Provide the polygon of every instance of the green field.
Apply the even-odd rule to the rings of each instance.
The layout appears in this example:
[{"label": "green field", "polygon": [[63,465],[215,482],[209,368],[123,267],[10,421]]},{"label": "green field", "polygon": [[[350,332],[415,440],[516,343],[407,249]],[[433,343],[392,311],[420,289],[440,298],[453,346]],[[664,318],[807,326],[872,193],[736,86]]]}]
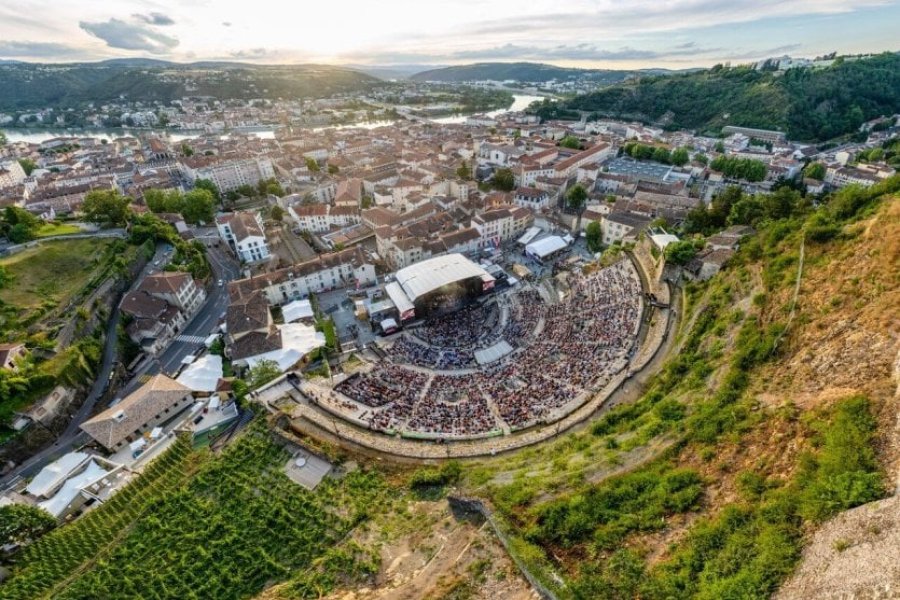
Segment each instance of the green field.
[{"label": "green field", "polygon": [[0,264],[12,277],[12,281],[0,290],[0,301],[24,309],[32,309],[49,300],[62,305],[85,285],[104,263],[104,254],[114,241],[103,239],[76,239],[68,240],[48,241],[7,258],[0,259]]},{"label": "green field", "polygon": [[51,223],[47,223],[42,225],[37,232],[37,237],[41,238],[64,235],[82,233],[82,229],[75,225],[66,223],[61,223],[57,224]]},{"label": "green field", "polygon": [[319,597],[338,582],[375,568],[357,547],[342,540],[367,516],[372,507],[384,505],[388,489],[381,477],[371,472],[355,471],[339,479],[327,479],[312,493],[291,481],[282,471],[290,455],[272,440],[263,420],[259,419],[219,457],[206,450],[191,450],[190,442],[180,439],[136,480],[90,514],[45,536],[17,556],[10,579],[0,587],[0,599],[59,599],[204,598],[233,599],[252,597],[272,583],[291,580],[294,597]]}]

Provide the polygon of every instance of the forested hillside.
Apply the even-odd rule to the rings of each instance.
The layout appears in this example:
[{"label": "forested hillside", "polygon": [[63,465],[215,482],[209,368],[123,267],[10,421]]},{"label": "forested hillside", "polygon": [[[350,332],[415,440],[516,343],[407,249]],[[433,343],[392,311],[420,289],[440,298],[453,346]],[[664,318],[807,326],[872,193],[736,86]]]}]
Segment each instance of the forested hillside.
[{"label": "forested hillside", "polygon": [[554,79],[560,81],[580,79],[609,83],[620,82],[638,73],[637,71],[580,69],[559,67],[547,64],[526,62],[506,63],[489,62],[447,67],[420,72],[409,78],[415,81],[427,81],[454,82],[487,80],[502,81],[511,80],[521,82],[545,82]]},{"label": "forested hillside", "polygon": [[831,67],[815,69],[794,69],[783,72],[756,70],[750,66],[726,67],[718,66],[706,71],[662,77],[645,77],[636,81],[629,81],[558,104],[544,103],[536,112],[544,118],[578,118],[578,111],[588,111],[598,115],[658,122],[671,129],[685,128],[716,135],[725,124],[786,131],[790,139],[802,141],[822,141],[857,131],[862,123],[875,117],[900,112],[900,54],[885,53],[874,57],[857,60],[839,60]]},{"label": "forested hillside", "polygon": [[360,91],[378,83],[378,79],[353,70],[339,67],[312,65],[284,66],[260,66],[231,64],[199,63],[194,65],[160,64],[137,65],[130,61],[57,65],[20,63],[0,64],[0,110],[18,110],[35,108],[75,106],[90,102],[105,102],[118,99],[165,102],[191,95],[196,96],[210,95],[220,98],[280,98],[325,97],[338,92]]}]

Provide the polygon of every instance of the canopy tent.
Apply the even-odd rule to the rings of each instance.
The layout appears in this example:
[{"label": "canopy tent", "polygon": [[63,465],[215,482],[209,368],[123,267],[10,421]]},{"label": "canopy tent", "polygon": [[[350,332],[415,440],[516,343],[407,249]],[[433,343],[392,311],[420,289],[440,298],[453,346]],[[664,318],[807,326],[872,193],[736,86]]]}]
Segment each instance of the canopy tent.
[{"label": "canopy tent", "polygon": [[526,246],[526,253],[531,256],[540,259],[545,258],[565,248],[567,245],[564,239],[558,236],[549,236],[531,243]]},{"label": "canopy tent", "polygon": [[45,496],[56,487],[76,469],[80,467],[89,457],[88,453],[78,452],[70,452],[43,468],[31,481],[25,489],[30,494],[39,497]]},{"label": "canopy tent", "polygon": [[107,475],[108,471],[92,459],[83,471],[67,480],[56,494],[44,502],[40,502],[38,506],[57,518],[61,516],[81,491]]},{"label": "canopy tent", "polygon": [[396,308],[400,316],[401,321],[414,317],[415,307],[401,287],[397,282],[391,282],[385,286],[385,290],[388,296]]},{"label": "canopy tent", "polygon": [[494,362],[514,351],[512,347],[507,341],[503,340],[487,348],[475,351],[475,358],[478,364],[482,365]]},{"label": "canopy tent", "polygon": [[541,232],[541,228],[536,226],[528,229],[517,241],[517,243],[524,246],[528,244]]},{"label": "canopy tent", "polygon": [[324,346],[326,342],[324,333],[316,331],[314,327],[298,323],[290,323],[278,327],[281,334],[281,349],[267,352],[246,358],[246,363],[251,369],[261,361],[270,360],[277,363],[279,370],[283,372],[288,370],[314,349]]},{"label": "canopy tent", "polygon": [[186,367],[182,373],[177,377],[176,381],[193,391],[200,392],[212,392],[216,390],[218,382],[223,376],[223,364],[222,357],[216,354],[208,353],[203,356],[193,363]]},{"label": "canopy tent", "polygon": [[285,323],[290,323],[304,319],[314,319],[314,312],[310,302],[307,298],[303,300],[297,300],[283,306],[282,309],[283,318]]}]

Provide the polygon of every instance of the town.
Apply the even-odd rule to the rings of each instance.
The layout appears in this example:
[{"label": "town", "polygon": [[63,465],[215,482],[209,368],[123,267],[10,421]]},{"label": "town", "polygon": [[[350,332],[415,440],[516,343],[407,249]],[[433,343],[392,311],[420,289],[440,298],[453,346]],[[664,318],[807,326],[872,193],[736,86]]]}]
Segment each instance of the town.
[{"label": "town", "polygon": [[[716,135],[580,111],[579,118],[543,119],[539,109],[564,100],[555,94],[590,93],[600,84],[582,81],[387,82],[372,89],[304,100],[186,97],[166,103],[125,100],[72,109],[28,109],[0,115],[0,288],[0,506],[37,507],[50,515],[53,526],[70,527],[106,510],[125,522],[120,503],[140,501],[140,485],[166,486],[163,470],[200,450],[221,457],[240,447],[248,464],[277,456],[277,501],[287,507],[301,488],[316,520],[333,518],[317,494],[356,472],[331,447],[362,456],[446,466],[420,475],[446,485],[444,468],[457,460],[496,457],[579,430],[593,415],[612,415],[657,383],[669,352],[701,352],[691,329],[721,291],[715,277],[736,265],[748,280],[745,246],[786,237],[771,225],[823,211],[843,192],[863,205],[876,190],[895,189],[900,148],[900,113],[865,120],[853,133],[825,143],[790,140],[786,132],[726,124]],[[797,286],[792,302],[778,307],[789,325],[794,315],[807,244],[840,239],[837,221],[809,217],[796,260],[754,277]],[[618,417],[602,417],[590,428],[613,453],[632,433],[616,438]],[[803,69],[815,64],[786,58],[756,63],[755,69]],[[226,475],[247,503],[260,494],[235,471]],[[357,515],[338,526],[321,526],[323,544],[348,532]],[[299,521],[281,542],[301,555]],[[672,484],[676,495],[698,485],[688,476]],[[767,302],[759,291],[740,308]],[[535,525],[534,540],[553,538]],[[737,310],[727,327],[742,322]]]}]

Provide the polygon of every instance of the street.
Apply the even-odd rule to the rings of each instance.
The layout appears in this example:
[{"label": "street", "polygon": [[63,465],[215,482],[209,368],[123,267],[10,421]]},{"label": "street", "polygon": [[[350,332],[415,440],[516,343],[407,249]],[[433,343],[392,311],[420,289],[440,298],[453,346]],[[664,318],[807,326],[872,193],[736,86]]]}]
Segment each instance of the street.
[{"label": "street", "polygon": [[[117,307],[111,314],[107,322],[105,343],[101,365],[85,401],[73,416],[65,430],[54,443],[33,455],[0,479],[0,487],[4,487],[21,478],[33,476],[45,465],[89,441],[89,437],[80,430],[80,425],[94,413],[96,404],[103,396],[110,375],[116,363],[117,343],[116,331],[120,315]],[[229,302],[225,283],[240,277],[240,269],[234,258],[220,248],[209,248],[207,253],[213,274],[213,283],[204,304],[181,334],[206,337],[217,328],[219,316],[226,310]],[[133,377],[120,391],[117,397],[123,397],[139,387],[144,376],[161,372],[172,373],[177,370],[183,358],[194,351],[198,344],[176,340],[158,357],[145,362],[145,366],[135,372]],[[167,244],[159,244],[154,255],[136,280],[134,286],[152,272],[156,272],[170,250]],[[220,279],[224,281],[221,287],[216,283]]]}]

